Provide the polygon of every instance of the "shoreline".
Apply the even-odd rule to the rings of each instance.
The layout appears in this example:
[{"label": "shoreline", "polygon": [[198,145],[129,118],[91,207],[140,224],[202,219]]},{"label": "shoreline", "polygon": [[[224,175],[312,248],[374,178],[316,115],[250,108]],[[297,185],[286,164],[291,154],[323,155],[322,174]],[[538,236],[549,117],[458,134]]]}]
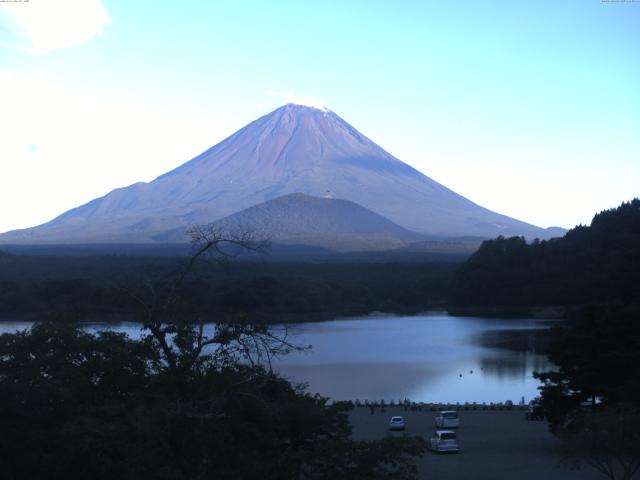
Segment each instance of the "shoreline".
[{"label": "shoreline", "polygon": [[575,307],[556,305],[550,305],[548,306],[451,306],[446,309],[450,315],[459,316],[475,316],[483,318],[520,318],[524,317],[529,318],[555,320],[564,319],[568,311]]},{"label": "shoreline", "polygon": [[330,403],[345,403],[351,406],[352,410],[359,409],[371,409],[371,407],[382,412],[389,410],[396,410],[416,412],[436,412],[446,410],[462,412],[467,411],[526,411],[528,407],[528,403],[524,403],[511,401],[497,402],[416,402],[407,401],[409,403],[395,402],[390,402],[350,400],[343,400],[341,401],[334,401]]},{"label": "shoreline", "polygon": [[[258,321],[254,323],[270,325],[294,325],[304,323],[314,323],[371,318],[404,317],[433,316],[468,317],[507,319],[516,319],[529,318],[539,320],[560,320],[565,319],[565,314],[571,307],[556,306],[540,307],[448,307],[438,306],[437,308],[420,309],[391,312],[374,310],[368,312],[339,315],[322,316],[318,314],[308,314],[286,321]],[[141,323],[133,314],[98,314],[94,313],[86,316],[84,320],[78,320],[79,324],[94,323],[116,324],[121,323]],[[16,312],[9,314],[4,314],[0,319],[0,323],[21,322],[38,322],[38,314],[22,312]],[[51,318],[43,318],[42,320],[54,320]],[[284,314],[280,317],[286,317],[290,315]],[[225,321],[223,315],[219,316]],[[41,316],[47,317],[47,313]],[[212,321],[204,323],[216,323]]]}]

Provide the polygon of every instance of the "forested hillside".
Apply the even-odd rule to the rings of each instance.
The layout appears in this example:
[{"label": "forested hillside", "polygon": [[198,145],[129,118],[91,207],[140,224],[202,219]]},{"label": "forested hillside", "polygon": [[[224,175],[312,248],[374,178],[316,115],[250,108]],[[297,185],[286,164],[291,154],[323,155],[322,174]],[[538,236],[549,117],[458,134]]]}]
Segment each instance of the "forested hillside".
[{"label": "forested hillside", "polygon": [[[183,284],[180,294],[192,311],[211,321],[232,320],[240,318],[265,323],[292,321],[326,320],[339,316],[361,315],[376,311],[400,313],[413,313],[432,308],[443,308],[446,303],[446,288],[456,265],[445,263],[299,263],[295,262],[269,263],[240,262],[221,265],[214,262],[200,264],[191,279]],[[0,319],[41,319],[62,316],[85,320],[135,319],[137,304],[131,294],[149,282],[162,279],[184,262],[184,258],[160,258],[117,256],[26,256],[0,253]]]},{"label": "forested hillside", "polygon": [[528,243],[521,237],[499,238],[484,242],[477,252],[457,271],[452,282],[450,300],[452,304],[486,306],[516,306],[579,305],[609,301],[618,301],[624,303],[640,298],[640,200],[636,198],[613,209],[596,214],[589,226],[579,226],[569,231],[564,237]]}]

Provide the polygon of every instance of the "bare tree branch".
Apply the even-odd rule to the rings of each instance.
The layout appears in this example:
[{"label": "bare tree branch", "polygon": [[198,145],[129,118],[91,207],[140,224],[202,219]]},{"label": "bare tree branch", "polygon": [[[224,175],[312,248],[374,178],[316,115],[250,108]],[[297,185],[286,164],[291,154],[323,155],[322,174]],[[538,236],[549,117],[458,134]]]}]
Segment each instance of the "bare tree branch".
[{"label": "bare tree branch", "polygon": [[268,246],[267,242],[256,240],[255,235],[248,228],[231,232],[223,230],[215,224],[192,226],[188,232],[192,240],[193,251],[185,263],[173,269],[154,282],[146,282],[140,293],[125,289],[127,295],[142,309],[143,329],[148,332],[147,339],[158,347],[167,368],[179,374],[193,373],[199,369],[214,366],[218,368],[244,361],[253,366],[263,365],[272,371],[272,359],[296,350],[304,350],[308,348],[296,345],[288,339],[289,333],[287,328],[278,328],[278,332],[271,327],[260,326],[249,323],[220,323],[212,325],[213,331],[207,334],[202,317],[193,322],[179,311],[181,289],[189,276],[194,274],[196,264],[210,255],[219,261],[227,261],[245,252],[264,253]]}]

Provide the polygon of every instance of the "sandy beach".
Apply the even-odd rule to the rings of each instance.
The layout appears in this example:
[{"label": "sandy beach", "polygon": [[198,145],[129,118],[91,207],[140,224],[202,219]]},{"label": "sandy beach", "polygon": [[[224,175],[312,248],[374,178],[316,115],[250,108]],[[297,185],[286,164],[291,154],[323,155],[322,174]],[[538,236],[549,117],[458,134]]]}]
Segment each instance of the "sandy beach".
[{"label": "sandy beach", "polygon": [[[421,479],[440,480],[497,480],[506,479],[529,480],[595,480],[603,477],[593,469],[571,470],[560,464],[561,443],[548,430],[547,422],[537,421],[526,421],[522,410],[459,411],[461,427],[457,429],[460,448],[460,454],[439,454],[429,451],[417,461]],[[378,407],[373,415],[367,407],[355,407],[350,414],[354,439],[361,440],[378,439],[388,435],[419,435],[428,440],[434,430],[435,411],[412,411],[397,407],[386,407],[383,413]],[[388,432],[388,422],[392,415],[404,416],[407,427],[405,432]]]}]

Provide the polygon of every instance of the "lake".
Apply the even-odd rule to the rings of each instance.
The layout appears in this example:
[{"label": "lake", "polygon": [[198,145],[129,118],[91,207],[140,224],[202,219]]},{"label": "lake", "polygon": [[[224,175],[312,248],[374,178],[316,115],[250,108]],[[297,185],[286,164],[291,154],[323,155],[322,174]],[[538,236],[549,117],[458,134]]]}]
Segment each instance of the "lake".
[{"label": "lake", "polygon": [[[511,399],[516,404],[523,396],[527,402],[537,395],[538,381],[532,377],[533,372],[551,369],[552,365],[540,351],[540,339],[552,322],[535,319],[497,319],[449,316],[443,312],[413,316],[374,316],[290,325],[290,333],[294,343],[313,345],[311,351],[293,353],[274,362],[274,369],[294,382],[307,382],[309,391],[338,400],[352,399],[386,401],[408,398],[413,401],[432,402],[499,402]],[[92,323],[85,326],[90,331],[109,329],[126,332],[134,338],[140,335],[140,325],[135,323],[106,324]],[[0,333],[30,327],[30,322],[1,322]]]}]

